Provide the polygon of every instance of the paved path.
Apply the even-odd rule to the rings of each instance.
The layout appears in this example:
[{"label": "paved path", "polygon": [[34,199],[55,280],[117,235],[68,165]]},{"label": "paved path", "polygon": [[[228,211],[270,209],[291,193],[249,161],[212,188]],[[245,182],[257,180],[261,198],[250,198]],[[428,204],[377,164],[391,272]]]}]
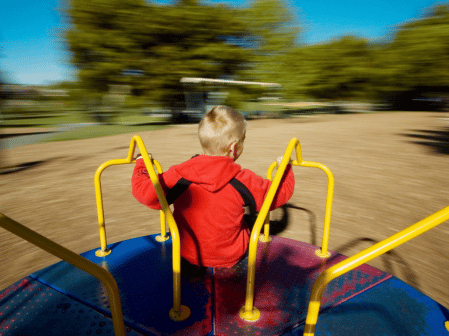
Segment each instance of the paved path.
[{"label": "paved path", "polygon": [[14,135],[8,138],[0,139],[0,148],[9,148],[31,144],[44,141],[44,140],[57,133],[69,131],[75,129],[82,127],[86,127],[91,126],[96,124],[94,123],[77,123],[75,124],[64,124],[53,130],[49,131],[38,132],[34,134],[14,136]]}]

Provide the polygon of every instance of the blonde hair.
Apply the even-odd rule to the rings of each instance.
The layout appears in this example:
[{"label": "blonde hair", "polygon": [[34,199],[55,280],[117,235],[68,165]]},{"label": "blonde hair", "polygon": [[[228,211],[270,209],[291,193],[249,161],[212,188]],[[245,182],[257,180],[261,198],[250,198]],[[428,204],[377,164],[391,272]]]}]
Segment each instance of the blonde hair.
[{"label": "blonde hair", "polygon": [[205,153],[208,154],[220,155],[224,154],[230,145],[234,142],[238,142],[244,139],[246,128],[246,121],[242,114],[235,110],[229,107],[220,105],[213,108],[203,116],[202,120],[200,121],[198,131],[199,139]]}]

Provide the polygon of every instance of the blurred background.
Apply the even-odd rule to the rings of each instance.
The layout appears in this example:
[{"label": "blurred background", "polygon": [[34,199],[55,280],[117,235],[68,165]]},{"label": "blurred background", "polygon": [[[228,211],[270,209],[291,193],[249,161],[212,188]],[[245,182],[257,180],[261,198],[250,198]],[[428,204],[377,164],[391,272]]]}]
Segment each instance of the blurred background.
[{"label": "blurred background", "polygon": [[[91,129],[92,136],[109,132],[126,132],[125,126],[165,122],[170,118],[179,122],[200,116],[211,104],[224,103],[243,111],[248,117],[261,115],[282,116],[298,113],[385,110],[445,110],[449,100],[449,6],[448,2],[421,0],[388,2],[384,1],[324,1],[308,3],[297,0],[219,1],[72,0],[23,0],[3,4],[0,25],[1,123],[4,128],[31,126],[53,127],[61,124],[97,125]],[[204,78],[225,80],[221,82],[196,82],[181,80],[186,78]],[[85,129],[80,136],[72,132],[71,137],[90,137]],[[100,125],[116,125],[104,132]]]},{"label": "blurred background", "polygon": [[[449,106],[449,2],[431,0],[301,1],[297,0],[219,1],[71,0],[19,0],[3,3],[0,15],[0,211],[79,253],[98,245],[98,236],[93,188],[93,172],[103,161],[125,156],[131,135],[159,128],[164,130],[146,133],[145,140],[157,138],[151,150],[166,168],[197,153],[196,125],[167,128],[171,123],[195,121],[212,105],[224,103],[238,109],[252,119],[252,133],[245,142],[247,156],[239,159],[243,165],[263,176],[266,167],[281,153],[290,138],[300,136],[306,158],[329,165],[336,177],[337,184],[332,221],[331,249],[349,256],[358,244],[378,241],[446,206],[448,197],[447,160],[449,152],[449,131],[447,113]],[[373,265],[395,275],[393,268],[406,269],[401,278],[448,307],[447,281],[449,269],[446,245],[448,234],[447,225],[443,225],[400,252],[390,255],[385,264]],[[129,184],[132,168],[125,168],[104,184],[113,192],[107,202],[109,241],[117,241],[148,234],[147,222],[159,229],[157,214],[148,215],[132,197]],[[314,190],[325,190],[325,182],[311,173],[300,177],[293,202],[291,223],[302,223],[301,231],[285,230],[285,237],[316,240],[311,226],[322,222],[321,195],[314,196]],[[23,242],[0,231],[0,247],[4,264],[0,269],[0,289],[55,261],[45,254],[22,248]],[[436,111],[432,113],[387,113],[383,111]],[[99,138],[80,142],[62,140]],[[97,138],[118,133],[124,136]],[[307,118],[279,119],[303,115]]]}]

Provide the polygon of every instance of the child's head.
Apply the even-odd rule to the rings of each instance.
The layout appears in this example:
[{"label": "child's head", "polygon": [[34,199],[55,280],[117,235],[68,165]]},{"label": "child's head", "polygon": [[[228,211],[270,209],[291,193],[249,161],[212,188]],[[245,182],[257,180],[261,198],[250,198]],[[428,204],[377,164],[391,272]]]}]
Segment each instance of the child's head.
[{"label": "child's head", "polygon": [[231,156],[235,161],[240,155],[243,150],[243,142],[245,138],[246,128],[246,122],[242,114],[232,108],[225,106],[216,106],[204,115],[199,125],[198,132],[200,142],[206,155]]}]

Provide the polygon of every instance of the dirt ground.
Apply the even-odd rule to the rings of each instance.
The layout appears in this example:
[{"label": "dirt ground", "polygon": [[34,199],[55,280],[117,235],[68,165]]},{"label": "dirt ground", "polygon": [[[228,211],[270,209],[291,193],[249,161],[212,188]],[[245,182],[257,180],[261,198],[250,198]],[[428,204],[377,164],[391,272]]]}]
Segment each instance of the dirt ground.
[{"label": "dirt ground", "polygon": [[[329,249],[347,255],[352,255],[449,205],[449,124],[448,113],[397,112],[385,113],[333,115],[318,115],[278,120],[254,120],[249,122],[244,153],[237,162],[263,176],[271,163],[283,153],[290,139],[295,137],[300,138],[304,160],[320,162],[330,168],[335,178],[335,188],[331,222]],[[5,153],[7,165],[0,175],[0,211],[10,217],[49,238],[78,253],[99,247],[99,239],[94,190],[94,174],[98,166],[108,160],[126,157],[132,134],[127,134],[88,140],[33,144],[9,149]],[[398,277],[449,308],[449,221],[385,255],[374,260],[370,264]],[[325,172],[315,168],[295,167],[296,190],[287,207],[275,211],[272,216],[274,230],[278,235],[314,244],[321,245],[327,183]],[[132,197],[130,181],[133,165],[108,167],[102,175],[102,181],[108,243],[155,233],[159,230],[159,214],[141,205]],[[57,259],[0,228],[0,288],[4,288],[32,272],[54,263]],[[200,152],[195,125],[181,125],[162,130],[140,133],[148,149],[165,169]]]}]

